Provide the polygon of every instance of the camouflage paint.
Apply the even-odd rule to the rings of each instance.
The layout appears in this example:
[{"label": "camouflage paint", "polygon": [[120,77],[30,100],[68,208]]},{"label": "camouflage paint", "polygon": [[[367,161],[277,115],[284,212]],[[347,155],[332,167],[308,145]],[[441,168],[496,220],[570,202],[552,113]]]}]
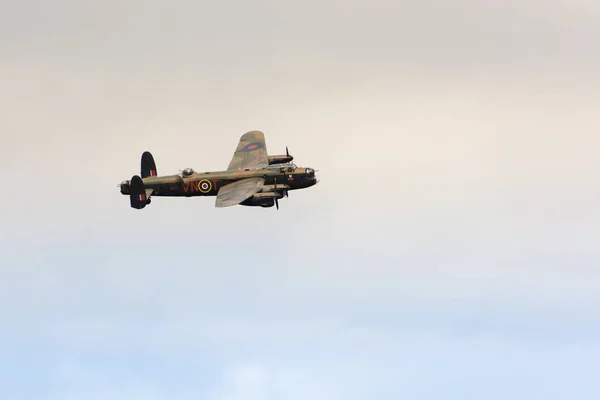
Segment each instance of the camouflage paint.
[{"label": "camouflage paint", "polygon": [[[268,157],[264,133],[260,131],[251,131],[242,135],[227,170],[200,173],[194,172],[187,176],[177,175],[156,176],[156,167],[152,155],[147,151],[143,153],[141,166],[142,178],[134,177],[131,182],[124,182],[121,186],[121,193],[132,197],[132,207],[142,209],[140,196],[133,200],[133,196],[140,195],[144,188],[147,198],[146,203],[150,204],[150,196],[173,197],[218,196],[220,188],[240,181],[260,178],[262,185],[255,189],[256,199],[250,198],[237,204],[247,205],[261,205],[268,203],[273,206],[273,196],[282,197],[285,191],[296,190],[310,187],[316,184],[317,180],[313,170],[309,168],[299,168],[283,164],[278,168],[272,163],[279,159],[290,160],[294,158],[288,155],[274,156]],[[130,184],[135,182],[135,190],[131,190]],[[261,204],[255,204],[255,200]]]}]

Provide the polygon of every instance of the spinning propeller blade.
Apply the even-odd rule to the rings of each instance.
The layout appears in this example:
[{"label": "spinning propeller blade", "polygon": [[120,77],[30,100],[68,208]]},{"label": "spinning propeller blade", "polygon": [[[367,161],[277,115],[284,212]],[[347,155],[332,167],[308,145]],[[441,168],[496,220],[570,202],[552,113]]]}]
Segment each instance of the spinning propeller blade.
[{"label": "spinning propeller blade", "polygon": [[278,211],[279,209],[278,199],[277,197],[278,195],[276,183],[276,178],[274,178],[274,196],[275,204]]}]

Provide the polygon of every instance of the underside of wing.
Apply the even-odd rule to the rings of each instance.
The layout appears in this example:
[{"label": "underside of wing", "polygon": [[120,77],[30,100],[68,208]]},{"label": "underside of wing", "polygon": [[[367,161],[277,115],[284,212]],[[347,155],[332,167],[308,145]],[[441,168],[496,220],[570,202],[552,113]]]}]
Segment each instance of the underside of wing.
[{"label": "underside of wing", "polygon": [[255,167],[262,164],[268,164],[268,157],[264,133],[260,131],[250,131],[241,136],[238,146],[228,167],[228,170],[237,170]]},{"label": "underside of wing", "polygon": [[264,182],[264,178],[249,178],[247,179],[241,180],[221,187],[217,195],[215,205],[217,207],[227,207],[239,204],[262,190]]}]

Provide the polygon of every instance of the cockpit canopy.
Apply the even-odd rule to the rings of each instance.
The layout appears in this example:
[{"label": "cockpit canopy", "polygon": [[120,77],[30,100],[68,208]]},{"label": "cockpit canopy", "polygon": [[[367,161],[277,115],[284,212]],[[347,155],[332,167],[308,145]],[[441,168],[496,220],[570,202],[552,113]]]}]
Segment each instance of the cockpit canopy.
[{"label": "cockpit canopy", "polygon": [[297,167],[295,164],[291,163],[283,163],[279,164],[272,164],[268,166],[265,167],[268,169],[277,169],[281,171],[282,172],[287,172],[291,173],[295,171]]},{"label": "cockpit canopy", "polygon": [[314,175],[315,171],[313,170],[315,169],[309,168],[306,169],[306,174],[311,176]]}]

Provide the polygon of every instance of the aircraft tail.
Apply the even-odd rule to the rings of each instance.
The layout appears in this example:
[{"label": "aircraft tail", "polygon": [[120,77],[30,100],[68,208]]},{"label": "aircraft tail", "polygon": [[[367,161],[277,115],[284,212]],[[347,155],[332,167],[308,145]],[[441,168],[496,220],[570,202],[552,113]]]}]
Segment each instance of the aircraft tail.
[{"label": "aircraft tail", "polygon": [[139,209],[143,209],[148,203],[145,186],[142,180],[143,179],[136,175],[131,178],[130,184],[130,203],[132,208]]},{"label": "aircraft tail", "polygon": [[144,178],[152,176],[157,176],[157,170],[155,162],[153,157],[151,153],[147,151],[142,154],[141,161],[141,178]]}]

